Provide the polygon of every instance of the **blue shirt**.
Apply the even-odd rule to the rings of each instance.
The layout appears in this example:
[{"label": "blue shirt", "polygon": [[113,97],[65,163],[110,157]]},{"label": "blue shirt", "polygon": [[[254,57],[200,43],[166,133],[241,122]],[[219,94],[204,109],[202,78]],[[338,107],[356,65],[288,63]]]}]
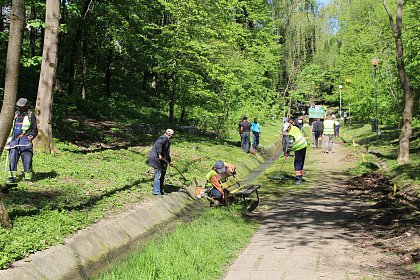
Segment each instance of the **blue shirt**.
[{"label": "blue shirt", "polygon": [[252,122],[252,132],[259,133],[261,132],[261,129],[259,123]]}]

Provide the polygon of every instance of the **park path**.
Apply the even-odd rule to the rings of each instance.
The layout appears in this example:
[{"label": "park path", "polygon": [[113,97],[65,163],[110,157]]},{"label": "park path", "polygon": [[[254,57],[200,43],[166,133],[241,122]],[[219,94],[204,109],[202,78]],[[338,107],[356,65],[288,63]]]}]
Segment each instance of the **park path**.
[{"label": "park path", "polygon": [[375,279],[384,279],[385,275],[378,275],[375,269],[380,261],[380,254],[375,251],[367,252],[359,246],[354,246],[360,239],[357,233],[349,227],[358,208],[357,202],[351,201],[347,195],[344,186],[351,177],[345,173],[348,150],[343,145],[334,144],[334,154],[326,154],[320,149],[313,149],[307,157],[308,168],[306,173],[307,183],[312,187],[305,191],[293,193],[288,197],[277,202],[269,212],[262,215],[261,227],[256,233],[248,246],[228,269],[223,279],[228,280],[250,280],[291,279],[295,280],[314,279]]}]

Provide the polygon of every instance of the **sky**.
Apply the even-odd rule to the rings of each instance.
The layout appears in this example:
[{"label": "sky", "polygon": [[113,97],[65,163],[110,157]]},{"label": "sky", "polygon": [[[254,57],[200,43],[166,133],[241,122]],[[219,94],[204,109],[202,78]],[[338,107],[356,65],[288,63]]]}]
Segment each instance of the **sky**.
[{"label": "sky", "polygon": [[317,2],[324,5],[330,1],[331,0],[317,0]]}]

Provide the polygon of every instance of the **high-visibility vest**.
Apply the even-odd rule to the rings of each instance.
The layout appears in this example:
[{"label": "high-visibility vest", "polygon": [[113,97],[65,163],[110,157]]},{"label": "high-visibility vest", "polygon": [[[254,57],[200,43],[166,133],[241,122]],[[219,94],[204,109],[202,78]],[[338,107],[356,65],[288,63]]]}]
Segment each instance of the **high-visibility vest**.
[{"label": "high-visibility vest", "polygon": [[324,120],[324,127],[323,134],[326,135],[334,135],[334,121],[332,120],[326,119],[328,120]]},{"label": "high-visibility vest", "polygon": [[218,173],[214,170],[210,170],[206,175],[205,178],[206,176],[207,181],[210,181],[210,179],[212,176],[217,174]]},{"label": "high-visibility vest", "polygon": [[298,127],[294,126],[292,126],[289,132],[289,136],[291,136],[294,138],[294,142],[291,150],[293,151],[297,151],[307,147],[307,141],[306,141],[302,132]]},{"label": "high-visibility vest", "polygon": [[[22,130],[22,134],[25,134],[29,129],[31,125],[31,116],[32,112],[30,111],[28,111],[28,115],[23,118],[21,130]],[[13,133],[13,130],[15,125],[16,119],[19,114],[17,113],[15,113],[15,115],[12,128],[10,133],[10,137]]]}]

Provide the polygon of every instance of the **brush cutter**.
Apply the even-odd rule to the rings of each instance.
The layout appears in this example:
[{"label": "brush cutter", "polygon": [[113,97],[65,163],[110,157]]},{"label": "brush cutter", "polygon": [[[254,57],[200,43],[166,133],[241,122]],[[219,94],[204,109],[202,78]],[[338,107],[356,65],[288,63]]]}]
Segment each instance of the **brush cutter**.
[{"label": "brush cutter", "polygon": [[[6,153],[6,157],[4,171],[3,178],[3,182],[7,182],[7,173],[9,169],[10,152],[12,148],[13,149],[21,147],[27,147],[31,145],[31,143],[29,143],[25,145],[19,145],[19,144],[12,147],[6,145],[5,147]],[[5,183],[10,186],[11,185],[17,185],[17,183]]]}]

